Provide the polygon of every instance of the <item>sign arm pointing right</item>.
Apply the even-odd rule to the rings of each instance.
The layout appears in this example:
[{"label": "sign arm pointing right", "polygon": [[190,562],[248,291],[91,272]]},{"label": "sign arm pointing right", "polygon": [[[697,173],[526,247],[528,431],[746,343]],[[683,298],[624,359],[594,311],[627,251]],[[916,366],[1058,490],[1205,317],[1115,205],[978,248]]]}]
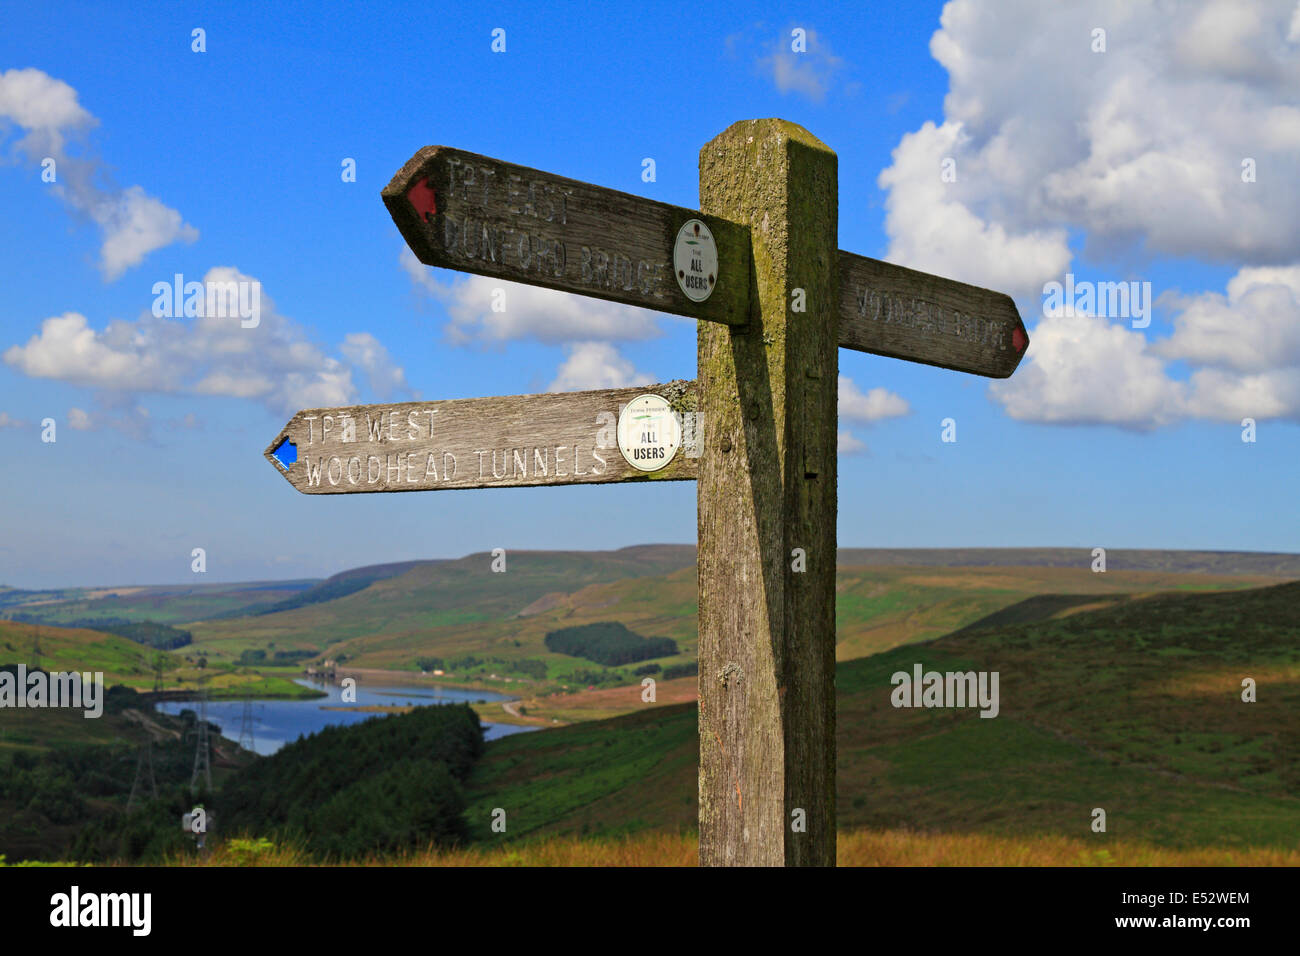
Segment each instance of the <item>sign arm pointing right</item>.
[{"label": "sign arm pointing right", "polygon": [[1015,371],[1030,341],[1013,300],[1007,295],[840,250],[839,255],[839,346],[847,348],[994,378],[1007,378]]}]

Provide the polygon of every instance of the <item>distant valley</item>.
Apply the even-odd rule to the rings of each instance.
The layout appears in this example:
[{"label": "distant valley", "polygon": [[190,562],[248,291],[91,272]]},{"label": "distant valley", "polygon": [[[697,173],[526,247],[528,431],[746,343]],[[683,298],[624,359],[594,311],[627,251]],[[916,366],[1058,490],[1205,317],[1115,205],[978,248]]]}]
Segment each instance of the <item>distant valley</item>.
[{"label": "distant valley", "polygon": [[[168,650],[167,687],[193,685],[198,659],[233,688],[298,673],[305,662],[331,660],[346,668],[406,672],[442,670],[441,680],[528,694],[632,683],[639,667],[683,672],[695,661],[696,623],[695,547],[681,545],[646,545],[605,552],[509,551],[504,572],[493,572],[491,554],[355,568],[323,580],[300,580],[183,586],[128,586],[40,591],[0,590],[0,651],[7,633],[11,656],[31,637],[21,625],[94,628],[96,620],[152,622],[189,633],[191,644]],[[1033,598],[1043,598],[1034,613],[1064,616],[1163,591],[1207,591],[1256,587],[1300,578],[1300,555],[1264,553],[1109,550],[1105,573],[1094,572],[1091,551],[1065,548],[951,549],[844,549],[840,550],[837,586],[837,657],[846,661],[950,633]],[[615,667],[550,651],[545,636],[562,629],[592,625],[619,626],[642,638],[674,641],[679,653]],[[142,657],[122,673],[136,689],[149,689],[149,663]]]}]

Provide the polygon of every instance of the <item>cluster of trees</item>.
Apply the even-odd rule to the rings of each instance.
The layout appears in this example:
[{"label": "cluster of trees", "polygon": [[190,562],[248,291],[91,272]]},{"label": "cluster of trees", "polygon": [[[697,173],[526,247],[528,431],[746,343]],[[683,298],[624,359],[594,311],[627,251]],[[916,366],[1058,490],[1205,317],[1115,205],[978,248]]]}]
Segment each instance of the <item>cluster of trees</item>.
[{"label": "cluster of trees", "polygon": [[470,655],[466,655],[449,661],[447,669],[455,671],[466,671],[477,667],[484,666],[490,663],[492,659],[485,659]]},{"label": "cluster of trees", "polygon": [[363,576],[351,579],[333,582],[326,582],[312,587],[302,592],[266,606],[246,613],[250,616],[264,616],[341,598],[364,589],[374,581]]},{"label": "cluster of trees", "polygon": [[363,590],[377,581],[389,578],[417,562],[409,562],[404,564],[384,565],[358,570],[334,577],[308,588],[297,594],[252,611],[240,609],[236,615],[262,616],[335,600]]},{"label": "cluster of trees", "polygon": [[602,622],[565,628],[548,633],[544,639],[545,646],[552,652],[586,659],[608,666],[617,666],[678,654],[677,643],[670,638],[645,638],[633,632],[620,622]]},{"label": "cluster of trees", "polygon": [[[6,847],[25,836],[38,836],[46,826],[79,823],[86,815],[85,796],[103,796],[114,792],[116,782],[100,767],[82,758],[85,752],[99,748],[80,747],[48,752],[17,750],[0,756],[0,803],[10,812],[0,815],[0,846]],[[96,756],[103,761],[101,750]],[[85,773],[79,780],[78,771]]]},{"label": "cluster of trees", "polygon": [[420,707],[407,714],[376,718],[350,726],[334,726],[300,739],[237,773],[220,791],[224,833],[247,832],[300,844],[322,857],[336,859],[436,845],[453,845],[470,837],[463,815],[465,801],[461,786],[483,749],[482,728],[474,711],[466,705]]},{"label": "cluster of trees", "polygon": [[[572,671],[566,679],[570,684],[601,686],[609,684],[621,684],[627,682],[623,672],[607,669],[579,669]],[[660,679],[666,680],[698,674],[698,662],[691,662],[664,667],[658,664],[647,664],[632,670],[634,677],[641,677],[654,674],[661,674]]]},{"label": "cluster of trees", "polygon": [[513,672],[520,673],[538,680],[545,680],[548,675],[548,667],[544,660],[529,658],[512,661],[506,666]]},{"label": "cluster of trees", "polygon": [[[180,814],[192,806],[188,785],[194,750],[193,738],[155,740],[151,756],[159,793],[156,800],[146,783],[131,814],[124,812],[137,767],[137,746],[76,745],[49,749],[0,751],[0,853],[12,860],[31,859],[93,861],[156,861],[183,848],[186,840],[179,827]],[[147,712],[152,706],[131,689],[116,684],[105,695],[105,714],[117,713],[128,706]]]},{"label": "cluster of trees", "polygon": [[605,669],[597,670],[580,669],[569,673],[568,681],[575,684],[601,686],[607,684],[624,682],[623,676],[618,672]]},{"label": "cluster of trees", "polygon": [[[631,672],[636,678],[656,674],[661,674],[661,679],[666,680],[698,674],[698,662],[690,662],[664,667],[656,663],[646,664],[636,668]],[[599,685],[612,682],[621,682],[625,679],[620,672],[608,670],[595,671],[591,670],[578,670],[571,673],[571,680],[577,683]]]},{"label": "cluster of trees", "polygon": [[[125,811],[137,764],[136,745],[59,747],[48,751],[0,750],[0,853],[12,859],[157,862],[193,847],[193,839],[180,828],[181,815],[201,801],[213,815],[214,834],[223,838],[245,832],[301,845],[324,859],[340,859],[436,845],[451,845],[469,839],[462,785],[485,746],[478,717],[468,705],[420,707],[408,714],[374,718],[360,724],[327,728],[234,771],[215,794],[192,795],[188,787],[194,752],[194,711],[181,711],[181,738],[154,741],[151,755],[159,793],[155,799],[146,784],[131,812]],[[106,696],[106,710],[118,711],[130,705],[146,712],[153,706],[127,687],[113,687]]]},{"label": "cluster of trees", "polygon": [[252,667],[268,664],[275,666],[282,666],[295,663],[318,656],[319,652],[311,650],[274,651],[268,660],[267,651],[262,649],[250,649],[242,652],[238,660],[239,665]]}]

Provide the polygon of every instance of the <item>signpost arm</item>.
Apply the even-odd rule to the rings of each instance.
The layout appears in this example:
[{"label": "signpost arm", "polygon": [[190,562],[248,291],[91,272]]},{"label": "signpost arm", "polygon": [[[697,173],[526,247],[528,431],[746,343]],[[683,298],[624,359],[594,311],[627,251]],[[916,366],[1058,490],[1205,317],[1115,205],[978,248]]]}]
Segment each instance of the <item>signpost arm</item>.
[{"label": "signpost arm", "polygon": [[701,210],[752,227],[750,322],[742,328],[698,322],[699,401],[709,427],[698,477],[699,598],[700,861],[702,865],[833,865],[835,860],[835,604],[838,268],[836,155],[805,130],[786,121],[767,119],[735,123],[700,151]]}]

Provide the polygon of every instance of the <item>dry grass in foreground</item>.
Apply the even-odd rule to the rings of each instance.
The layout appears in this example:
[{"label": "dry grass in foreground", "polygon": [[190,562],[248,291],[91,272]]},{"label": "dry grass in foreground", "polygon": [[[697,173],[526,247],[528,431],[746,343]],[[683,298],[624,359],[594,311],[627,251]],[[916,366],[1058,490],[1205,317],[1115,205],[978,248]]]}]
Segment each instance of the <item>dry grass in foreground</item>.
[{"label": "dry grass in foreground", "polygon": [[[1300,866],[1300,850],[1261,848],[1211,848],[1169,849],[1133,841],[1110,840],[1100,847],[1098,841],[1053,836],[1011,837],[977,834],[925,833],[903,830],[844,832],[839,836],[838,863],[842,866]],[[698,842],[694,834],[651,833],[619,838],[552,838],[501,848],[418,852],[397,857],[373,858],[346,865],[380,866],[696,866]],[[306,855],[290,847],[275,847],[264,841],[230,840],[199,865],[232,866],[287,866],[312,865]],[[173,860],[172,865],[195,865],[200,862],[190,858]]]}]

